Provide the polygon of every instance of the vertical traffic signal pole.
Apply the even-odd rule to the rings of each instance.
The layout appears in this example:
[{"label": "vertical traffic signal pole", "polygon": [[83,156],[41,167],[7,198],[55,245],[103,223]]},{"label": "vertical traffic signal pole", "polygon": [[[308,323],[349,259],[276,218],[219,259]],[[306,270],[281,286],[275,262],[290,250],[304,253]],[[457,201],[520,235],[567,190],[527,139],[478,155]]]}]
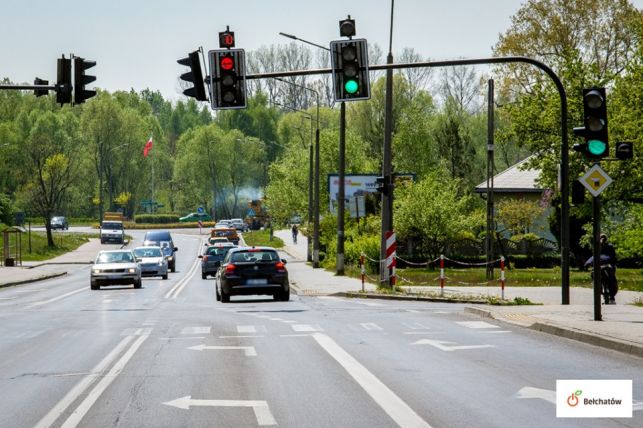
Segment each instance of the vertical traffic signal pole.
[{"label": "vertical traffic signal pole", "polygon": [[[313,221],[313,200],[314,196],[313,191],[313,181],[314,175],[313,154],[314,156],[313,147],[313,137],[312,139],[313,131],[313,121],[311,116],[311,140],[309,144],[309,155],[308,188],[308,229]],[[313,261],[312,255],[313,239],[313,235],[309,228],[307,231],[307,259],[308,263]]]},{"label": "vertical traffic signal pole", "polygon": [[345,226],[344,222],[345,208],[345,129],[346,125],[345,116],[346,109],[345,102],[342,101],[340,107],[339,153],[338,192],[338,199],[337,238],[336,271],[336,275],[344,275],[344,230]]},{"label": "vertical traffic signal pole", "polygon": [[593,278],[594,300],[594,321],[602,321],[601,306],[601,294],[602,290],[601,283],[602,275],[601,268],[600,245],[600,226],[601,222],[600,215],[601,205],[600,196],[594,196],[592,201],[593,221]]},{"label": "vertical traffic signal pole", "polygon": [[487,186],[486,191],[487,223],[485,240],[486,248],[486,280],[493,280],[493,239],[495,230],[494,225],[494,191],[493,187],[494,163],[494,131],[495,127],[494,108],[494,79],[488,79],[488,134],[487,157]]}]

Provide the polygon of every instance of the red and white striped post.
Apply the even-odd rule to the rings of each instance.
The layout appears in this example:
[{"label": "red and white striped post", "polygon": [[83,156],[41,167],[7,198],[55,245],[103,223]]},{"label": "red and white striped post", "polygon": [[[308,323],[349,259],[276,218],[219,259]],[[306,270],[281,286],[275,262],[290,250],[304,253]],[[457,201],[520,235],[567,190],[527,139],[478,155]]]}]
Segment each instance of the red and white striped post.
[{"label": "red and white striped post", "polygon": [[396,263],[396,236],[394,231],[387,231],[385,235],[386,241],[386,266],[389,270],[389,285],[394,288],[396,281],[395,271]]},{"label": "red and white striped post", "polygon": [[362,255],[360,255],[361,277],[362,287],[362,292],[366,291],[365,290],[365,257],[362,253]]},{"label": "red and white striped post", "polygon": [[440,255],[440,281],[441,295],[445,294],[444,293],[444,284],[445,280],[444,269],[444,255]]},{"label": "red and white striped post", "polygon": [[505,264],[505,260],[504,256],[501,256],[500,261],[500,274],[501,294],[501,299],[505,300],[504,299],[505,279],[505,270],[504,272]]},{"label": "red and white striped post", "polygon": [[198,220],[199,234],[200,236],[202,233],[202,227],[203,225],[201,220]]}]

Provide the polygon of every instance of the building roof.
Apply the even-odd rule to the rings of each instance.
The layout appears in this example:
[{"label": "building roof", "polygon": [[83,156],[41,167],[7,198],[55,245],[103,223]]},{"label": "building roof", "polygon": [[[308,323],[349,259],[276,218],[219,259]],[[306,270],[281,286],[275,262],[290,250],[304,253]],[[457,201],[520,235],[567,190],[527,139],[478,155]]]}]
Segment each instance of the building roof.
[{"label": "building roof", "polygon": [[[496,193],[541,193],[544,189],[536,183],[541,171],[538,169],[522,169],[524,165],[531,157],[530,156],[496,175],[493,178],[493,191]],[[475,193],[485,193],[487,184],[485,180],[474,189]]]}]

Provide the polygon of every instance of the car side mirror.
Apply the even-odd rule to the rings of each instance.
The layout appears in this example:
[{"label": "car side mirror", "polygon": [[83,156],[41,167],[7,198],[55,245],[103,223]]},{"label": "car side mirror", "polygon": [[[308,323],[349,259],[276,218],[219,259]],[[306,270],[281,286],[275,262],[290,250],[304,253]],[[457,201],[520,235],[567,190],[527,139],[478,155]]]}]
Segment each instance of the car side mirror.
[{"label": "car side mirror", "polygon": [[178,251],[178,247],[174,247],[173,251],[176,252]]},{"label": "car side mirror", "polygon": [[198,258],[201,259],[203,258],[203,255],[198,255]]},{"label": "car side mirror", "polygon": [[281,260],[285,265],[287,262],[287,260],[285,259],[281,259]]},{"label": "car side mirror", "polygon": [[136,262],[141,262],[142,260],[142,258],[136,258]]}]

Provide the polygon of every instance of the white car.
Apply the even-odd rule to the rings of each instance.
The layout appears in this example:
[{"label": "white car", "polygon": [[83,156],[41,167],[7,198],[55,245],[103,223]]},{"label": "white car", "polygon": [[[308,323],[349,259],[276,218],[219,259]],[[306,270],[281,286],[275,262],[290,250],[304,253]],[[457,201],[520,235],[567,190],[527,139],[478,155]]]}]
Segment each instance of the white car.
[{"label": "white car", "polygon": [[133,250],[140,268],[142,276],[161,276],[163,280],[168,280],[168,261],[162,251],[161,247],[157,246],[146,246],[142,247],[138,247]]},{"label": "white car", "polygon": [[120,221],[110,221],[102,221],[100,228],[100,240],[101,244],[108,242],[115,242],[119,244],[124,244],[124,232],[123,223]]},{"label": "white car", "polygon": [[113,250],[111,251],[100,251],[97,256],[91,270],[90,282],[92,290],[100,289],[101,286],[112,285],[134,284],[134,288],[142,288],[141,271],[134,254],[132,250]]}]

